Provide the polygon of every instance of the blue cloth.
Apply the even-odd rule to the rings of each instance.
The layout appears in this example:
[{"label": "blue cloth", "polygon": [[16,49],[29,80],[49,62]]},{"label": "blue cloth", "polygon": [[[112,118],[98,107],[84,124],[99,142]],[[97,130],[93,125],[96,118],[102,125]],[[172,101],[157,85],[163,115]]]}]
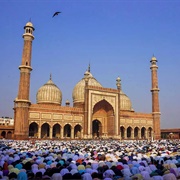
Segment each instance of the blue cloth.
[{"label": "blue cloth", "polygon": [[21,165],[23,164],[18,163],[20,164],[16,164],[15,167],[16,168],[20,170],[20,168],[21,170],[23,166]]},{"label": "blue cloth", "polygon": [[19,172],[18,177],[17,175],[17,180],[27,180],[27,174],[24,172]]}]

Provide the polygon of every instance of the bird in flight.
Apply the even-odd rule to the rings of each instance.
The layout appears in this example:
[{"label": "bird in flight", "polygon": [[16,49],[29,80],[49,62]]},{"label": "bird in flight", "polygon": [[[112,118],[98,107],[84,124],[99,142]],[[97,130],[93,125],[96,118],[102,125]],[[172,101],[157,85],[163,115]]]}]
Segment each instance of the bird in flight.
[{"label": "bird in flight", "polygon": [[60,13],[62,12],[55,12],[52,17],[56,16]]}]

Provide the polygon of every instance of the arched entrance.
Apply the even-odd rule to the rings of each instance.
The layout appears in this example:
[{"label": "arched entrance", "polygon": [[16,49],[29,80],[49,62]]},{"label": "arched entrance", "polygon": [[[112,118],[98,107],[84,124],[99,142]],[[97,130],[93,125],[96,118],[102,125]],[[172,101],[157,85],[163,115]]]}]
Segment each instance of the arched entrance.
[{"label": "arched entrance", "polygon": [[32,137],[38,138],[38,124],[34,122],[30,124],[29,129],[29,136]]},{"label": "arched entrance", "polygon": [[114,110],[112,106],[109,102],[104,99],[94,105],[93,109],[92,122],[92,136],[93,138],[98,137],[102,137],[104,138],[111,137],[116,134],[115,131],[115,119]]},{"label": "arched entrance", "polygon": [[144,139],[146,138],[146,133],[145,135],[146,130],[145,127],[142,127],[141,130],[141,138]]},{"label": "arched entrance", "polygon": [[12,139],[12,132],[10,131],[8,131],[7,135],[7,139]]},{"label": "arched entrance", "polygon": [[41,138],[49,138],[49,134],[50,128],[48,123],[44,123],[41,127]]},{"label": "arched entrance", "polygon": [[2,131],[1,136],[2,138],[6,138],[6,132],[4,131]]},{"label": "arched entrance", "polygon": [[153,130],[150,126],[148,129],[148,138],[152,139],[151,138],[154,136],[152,134]]},{"label": "arched entrance", "polygon": [[76,125],[74,128],[74,138],[81,138],[81,129],[82,129],[80,125]]},{"label": "arched entrance", "polygon": [[92,134],[93,138],[97,138],[101,137],[102,133],[102,126],[100,121],[96,119],[97,120],[93,120],[92,125]]},{"label": "arched entrance", "polygon": [[134,137],[135,139],[139,139],[139,133],[140,129],[137,127],[135,127],[134,130]]},{"label": "arched entrance", "polygon": [[61,128],[59,124],[55,124],[53,127],[53,136],[51,137],[56,138],[60,138],[61,134],[60,135]]},{"label": "arched entrance", "polygon": [[67,123],[64,127],[64,137],[69,138],[71,138],[71,126],[68,124]]},{"label": "arched entrance", "polygon": [[129,138],[130,140],[132,133],[132,129],[133,128],[129,127],[127,129],[127,138]]},{"label": "arched entrance", "polygon": [[124,139],[125,137],[125,129],[122,125],[120,128],[121,139]]}]

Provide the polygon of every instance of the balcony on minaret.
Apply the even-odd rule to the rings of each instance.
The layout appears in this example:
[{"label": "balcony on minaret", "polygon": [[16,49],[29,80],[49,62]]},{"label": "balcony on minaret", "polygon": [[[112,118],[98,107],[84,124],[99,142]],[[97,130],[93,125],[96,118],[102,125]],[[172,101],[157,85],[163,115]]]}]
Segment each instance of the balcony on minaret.
[{"label": "balcony on minaret", "polygon": [[[28,35],[31,39],[32,41],[34,39],[33,32],[35,30],[32,23],[31,22],[27,22],[29,23],[26,23],[25,27],[24,25],[25,33],[23,34],[23,38],[27,39]],[[30,40],[29,37],[28,40]]]}]

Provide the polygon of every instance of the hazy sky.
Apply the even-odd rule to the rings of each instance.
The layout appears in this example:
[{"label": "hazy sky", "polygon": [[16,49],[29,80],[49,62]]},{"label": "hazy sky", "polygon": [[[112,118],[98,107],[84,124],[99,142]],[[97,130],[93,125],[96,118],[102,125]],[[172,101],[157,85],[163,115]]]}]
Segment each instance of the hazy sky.
[{"label": "hazy sky", "polygon": [[[8,116],[13,117],[13,102],[17,95],[20,72],[18,68],[21,63],[23,44],[22,34],[24,33],[24,26],[30,19],[35,28],[34,34],[35,38],[33,42],[31,82],[30,95],[30,99],[32,103],[36,103],[36,94],[39,88],[49,80],[50,73],[52,73],[52,81],[61,89],[63,96],[62,106],[68,98],[72,104],[72,92],[75,85],[84,75],[89,63],[91,64],[91,72],[96,79],[105,87],[112,88],[116,88],[116,78],[120,76],[122,83],[122,90],[131,100],[134,110],[138,112],[150,113],[152,108],[151,98],[151,80],[150,61],[154,53],[158,61],[158,72],[160,93],[159,93],[161,116],[161,128],[180,128],[179,104],[180,100],[180,26],[180,1],[171,0],[149,0],[133,1],[125,0],[56,0],[0,0],[0,75],[0,116]],[[52,18],[53,13],[60,10],[62,13]]]}]

